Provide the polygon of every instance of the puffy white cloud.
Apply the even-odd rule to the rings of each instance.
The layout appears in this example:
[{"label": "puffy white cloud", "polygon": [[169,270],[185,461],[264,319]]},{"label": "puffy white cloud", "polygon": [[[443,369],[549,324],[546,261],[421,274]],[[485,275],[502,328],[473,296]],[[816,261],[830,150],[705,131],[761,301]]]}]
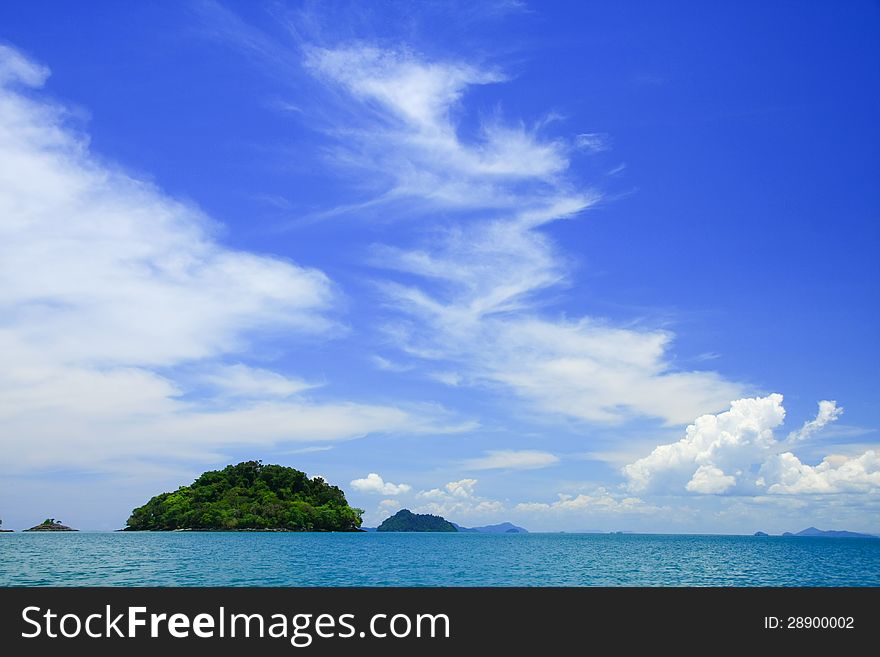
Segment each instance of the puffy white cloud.
[{"label": "puffy white cloud", "polygon": [[456,498],[460,499],[467,498],[472,498],[474,495],[474,488],[478,480],[471,478],[466,478],[460,480],[447,483],[443,489],[437,488],[420,491],[417,497],[431,499],[439,499]]},{"label": "puffy white cloud", "polygon": [[504,469],[534,469],[547,467],[559,463],[559,457],[551,453],[534,450],[494,450],[489,452],[483,457],[465,461],[464,468],[471,470]]},{"label": "puffy white cloud", "polygon": [[2,462],[2,469],[26,471],[44,467],[120,471],[144,458],[221,459],[223,450],[234,445],[273,445],[281,442],[352,439],[376,431],[423,431],[444,413],[426,408],[409,411],[393,407],[342,402],[316,403],[301,396],[310,385],[292,377],[227,361],[244,359],[265,335],[333,335],[334,286],[322,272],[283,259],[231,249],[216,240],[217,227],[201,211],[112,166],[90,152],[87,137],[76,129],[64,107],[43,98],[38,90],[19,91],[19,85],[40,86],[49,72],[9,47],[0,48],[0,317],[0,449],[15,456]]},{"label": "puffy white cloud", "polygon": [[415,507],[413,511],[421,513],[430,513],[446,517],[453,516],[458,518],[465,517],[484,517],[503,510],[504,506],[502,502],[485,498],[476,494],[475,487],[478,480],[471,478],[467,478],[447,483],[444,487],[420,491],[417,495],[418,500],[428,500]]},{"label": "puffy white cloud", "polygon": [[772,394],[763,398],[742,399],[732,402],[730,410],[716,415],[703,415],[687,428],[685,436],[679,442],[658,446],[647,456],[623,467],[631,491],[712,494],[739,492],[746,494],[805,494],[863,492],[880,488],[880,462],[875,451],[869,450],[858,456],[831,455],[815,466],[805,464],[790,451],[782,451],[786,445],[820,430],[841,415],[842,409],[829,400],[820,402],[817,417],[807,422],[786,441],[777,440],[773,434],[785,418],[782,395]]},{"label": "puffy white cloud", "polygon": [[639,498],[614,494],[604,487],[600,487],[588,494],[580,494],[576,496],[560,493],[557,500],[551,503],[533,502],[520,503],[514,507],[516,511],[526,512],[545,511],[596,513],[644,513],[653,511],[657,508],[647,504]]},{"label": "puffy white cloud", "polygon": [[841,455],[833,455],[825,457],[822,462],[815,466],[804,464],[791,452],[774,455],[763,464],[760,473],[761,482],[769,485],[767,491],[772,494],[818,494],[841,493],[861,493],[880,490],[880,454],[872,449],[857,457],[849,457]]},{"label": "puffy white cloud", "polygon": [[823,400],[818,403],[819,409],[816,418],[807,422],[798,430],[790,434],[788,438],[792,442],[804,440],[823,429],[827,425],[837,420],[843,414],[843,408],[837,406],[836,401],[830,400]]},{"label": "puffy white cloud", "polygon": [[351,486],[361,492],[390,496],[403,494],[411,490],[411,486],[407,484],[395,484],[384,481],[382,477],[376,473],[369,473],[366,478],[362,478],[351,481]]},{"label": "puffy white cloud", "polygon": [[703,464],[698,467],[690,481],[685,486],[686,490],[697,493],[708,494],[720,494],[732,488],[736,483],[736,478],[730,475],[726,475],[722,470],[715,466]]},{"label": "puffy white cloud", "polygon": [[[690,490],[694,492],[705,492],[704,487],[729,489],[749,468],[751,464],[763,460],[775,443],[773,430],[784,422],[785,415],[782,394],[772,394],[763,398],[747,398],[732,402],[728,411],[715,415],[708,414],[698,417],[686,430],[684,438],[677,442],[656,447],[651,454],[624,467],[624,474],[628,477],[630,490],[637,491],[662,489],[673,490],[684,490],[689,482],[694,481]],[[696,471],[703,465],[713,469],[706,469],[695,479]],[[733,483],[726,477],[734,477]]]}]

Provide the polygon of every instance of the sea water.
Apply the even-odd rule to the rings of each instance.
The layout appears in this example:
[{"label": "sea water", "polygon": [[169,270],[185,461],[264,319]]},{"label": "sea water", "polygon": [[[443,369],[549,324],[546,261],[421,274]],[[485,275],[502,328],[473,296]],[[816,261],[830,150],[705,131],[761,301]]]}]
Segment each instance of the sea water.
[{"label": "sea water", "polygon": [[9,586],[880,586],[880,539],[680,535],[594,534],[309,533],[78,533],[0,533],[0,585]]}]

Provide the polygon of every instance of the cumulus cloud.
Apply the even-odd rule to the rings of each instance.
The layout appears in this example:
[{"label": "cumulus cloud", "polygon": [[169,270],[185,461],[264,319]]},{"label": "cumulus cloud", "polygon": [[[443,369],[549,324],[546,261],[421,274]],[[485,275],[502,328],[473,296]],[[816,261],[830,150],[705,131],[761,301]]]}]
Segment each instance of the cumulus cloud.
[{"label": "cumulus cloud", "polygon": [[732,488],[736,483],[736,478],[731,475],[727,475],[718,467],[704,464],[699,466],[688,483],[686,484],[685,489],[691,492],[707,494],[720,494]]},{"label": "cumulus cloud", "polygon": [[747,398],[732,402],[730,410],[716,415],[703,415],[687,427],[684,438],[677,442],[658,446],[647,456],[625,466],[622,471],[628,480],[628,488],[635,492],[653,492],[709,494],[737,493],[755,495],[767,493],[776,494],[863,492],[880,487],[880,462],[872,449],[858,456],[831,455],[815,466],[805,464],[791,452],[783,449],[793,441],[791,436],[802,437],[815,433],[841,415],[842,409],[829,400],[820,402],[817,417],[807,422],[786,440],[778,440],[773,433],[785,420],[782,394],[772,394],[763,398]]},{"label": "cumulus cloud", "polygon": [[38,87],[48,78],[48,70],[7,46],[0,47],[0,314],[4,318],[0,330],[0,446],[16,458],[3,460],[3,469],[49,467],[115,469],[143,457],[219,459],[223,449],[235,445],[357,438],[370,432],[425,430],[438,414],[347,402],[317,404],[301,395],[311,386],[296,378],[240,363],[266,332],[293,336],[333,334],[336,291],[324,273],[283,259],[231,249],[216,241],[216,226],[201,211],[112,166],[90,152],[87,137],[75,127],[65,108],[22,86]]},{"label": "cumulus cloud", "polygon": [[483,457],[469,460],[465,462],[464,467],[469,470],[508,469],[534,469],[547,467],[559,463],[559,457],[551,453],[534,450],[494,450],[489,452]]},{"label": "cumulus cloud", "polygon": [[462,499],[474,497],[474,488],[477,483],[477,479],[468,478],[447,483],[443,489],[437,488],[420,491],[417,497],[429,499],[442,499],[455,498]]},{"label": "cumulus cloud", "polygon": [[656,508],[635,497],[616,494],[603,487],[599,487],[589,494],[580,494],[576,496],[560,493],[557,500],[551,503],[533,502],[520,503],[515,506],[515,510],[525,512],[545,511],[596,513],[615,513],[650,512]]},{"label": "cumulus cloud", "polygon": [[475,490],[477,480],[472,478],[467,478],[447,483],[445,487],[419,491],[416,497],[423,502],[412,510],[421,513],[429,513],[443,516],[470,517],[491,515],[504,509],[503,503],[497,500],[492,500],[478,495]]},{"label": "cumulus cloud", "polygon": [[880,490],[880,454],[874,450],[869,450],[857,457],[838,455],[827,456],[816,467],[802,463],[799,458],[790,452],[774,455],[763,464],[760,473],[761,483],[769,484],[767,491],[772,494],[819,494],[842,493],[863,493]]},{"label": "cumulus cloud", "polygon": [[791,433],[788,438],[791,442],[801,441],[820,431],[828,424],[836,421],[843,414],[843,408],[837,406],[836,401],[830,400],[823,400],[818,403],[819,409],[817,416],[812,420],[805,422],[801,428]]},{"label": "cumulus cloud", "polygon": [[[708,414],[698,417],[686,430],[685,435],[679,442],[656,447],[650,455],[624,467],[624,474],[628,477],[631,490],[640,491],[659,489],[685,489],[689,483],[693,492],[701,492],[706,486],[727,490],[746,472],[751,464],[762,459],[776,443],[772,431],[784,422],[785,415],[782,394],[772,394],[763,398],[747,398],[732,402],[729,410],[716,415]],[[712,469],[703,469],[697,477],[697,469],[705,465]],[[733,476],[734,482],[727,478]]]},{"label": "cumulus cloud", "polygon": [[411,486],[407,484],[395,484],[384,481],[382,477],[376,473],[369,473],[366,478],[362,478],[351,481],[351,486],[361,492],[390,496],[403,494],[411,490]]}]

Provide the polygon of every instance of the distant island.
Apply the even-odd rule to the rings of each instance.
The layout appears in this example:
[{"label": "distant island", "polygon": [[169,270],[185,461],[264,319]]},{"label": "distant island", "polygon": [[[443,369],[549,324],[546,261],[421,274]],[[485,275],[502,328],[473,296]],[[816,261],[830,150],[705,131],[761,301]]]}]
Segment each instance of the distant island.
[{"label": "distant island", "polygon": [[499,524],[468,528],[447,520],[440,516],[428,514],[416,514],[407,509],[403,509],[385,520],[376,528],[365,528],[365,531],[400,532],[448,532],[496,534],[505,533],[528,533],[528,531],[509,522],[504,522]]},{"label": "distant island", "polygon": [[14,531],[12,530],[6,530],[2,529],[2,519],[0,519],[0,533],[11,533]]},{"label": "distant island", "polygon": [[134,509],[123,531],[328,531],[349,532],[360,531],[362,510],[349,506],[342,490],[318,477],[310,479],[304,472],[278,465],[265,465],[258,461],[247,461],[218,470],[205,472],[190,485],[157,495],[142,506]]},{"label": "distant island", "polygon": [[871,534],[847,531],[827,530],[820,530],[814,527],[810,527],[794,534],[787,532],[783,533],[782,536],[811,537],[824,537],[847,538],[878,538]]},{"label": "distant island", "polygon": [[439,516],[428,514],[415,514],[407,509],[402,509],[384,521],[377,527],[376,531],[381,532],[458,532],[456,526]]},{"label": "distant island", "polygon": [[60,521],[50,518],[45,520],[40,524],[24,531],[29,532],[57,532],[62,531],[66,532],[79,531],[63,524]]},{"label": "distant island", "polygon": [[[871,534],[848,531],[836,530],[821,530],[814,527],[809,527],[796,533],[785,532],[780,536],[787,537],[822,537],[845,538],[879,538]],[[753,535],[757,537],[766,537],[771,535],[761,531],[758,531]]]},{"label": "distant island", "polygon": [[508,522],[504,522],[499,524],[468,528],[461,526],[453,522],[451,523],[459,532],[472,533],[490,533],[494,534],[501,533],[530,533],[525,529]]}]

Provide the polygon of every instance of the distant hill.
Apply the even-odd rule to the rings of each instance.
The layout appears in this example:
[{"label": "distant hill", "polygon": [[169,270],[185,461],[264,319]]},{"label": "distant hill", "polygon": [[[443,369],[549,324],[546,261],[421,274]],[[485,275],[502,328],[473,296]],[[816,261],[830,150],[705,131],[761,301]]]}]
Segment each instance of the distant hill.
[{"label": "distant hill", "polygon": [[810,537],[824,537],[847,538],[878,538],[870,534],[849,531],[827,530],[821,530],[814,527],[809,527],[795,534],[792,534],[787,532],[782,535],[785,536]]},{"label": "distant hill", "polygon": [[63,524],[53,518],[44,520],[41,524],[23,531],[30,532],[72,532],[79,531]]},{"label": "distant hill", "polygon": [[392,516],[388,518],[379,525],[376,531],[381,532],[458,532],[456,526],[439,516],[428,514],[415,514],[407,509],[402,509]]},{"label": "distant hill", "polygon": [[756,537],[769,537],[769,534],[766,533],[762,531],[758,531],[753,535]]},{"label": "distant hill", "polygon": [[491,525],[469,528],[463,527],[453,522],[452,524],[459,532],[472,533],[490,533],[494,534],[503,533],[530,533],[525,529],[508,522],[504,522],[499,524]]}]

